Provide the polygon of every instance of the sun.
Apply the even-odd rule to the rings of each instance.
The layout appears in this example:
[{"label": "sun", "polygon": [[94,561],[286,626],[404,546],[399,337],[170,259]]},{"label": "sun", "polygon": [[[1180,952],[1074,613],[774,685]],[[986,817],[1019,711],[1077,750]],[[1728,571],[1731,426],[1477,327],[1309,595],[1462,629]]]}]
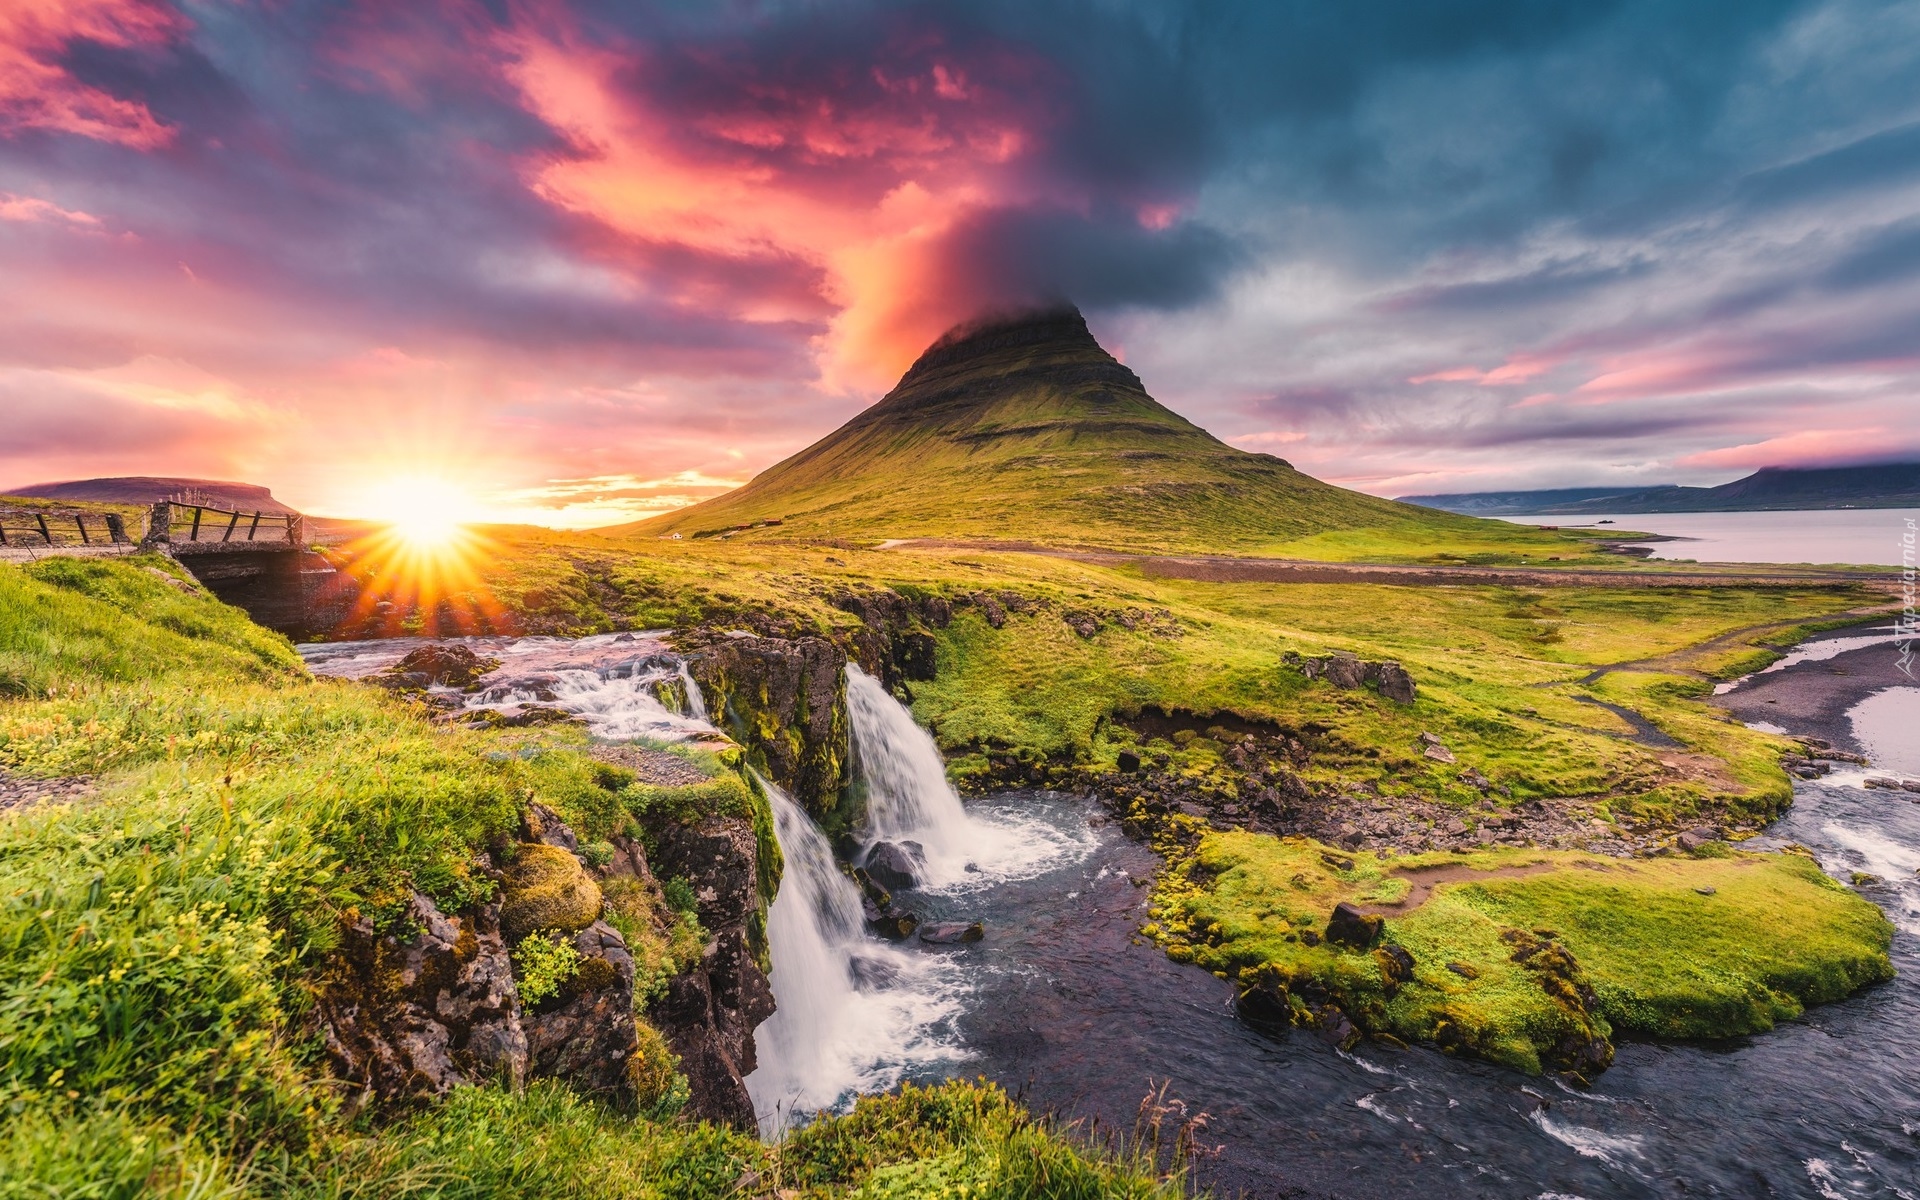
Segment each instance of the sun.
[{"label": "sun", "polygon": [[391,536],[413,549],[424,551],[446,547],[461,537],[467,525],[474,520],[477,507],[471,495],[456,484],[435,477],[411,477],[392,480],[373,489],[364,506],[367,516],[388,525]]}]

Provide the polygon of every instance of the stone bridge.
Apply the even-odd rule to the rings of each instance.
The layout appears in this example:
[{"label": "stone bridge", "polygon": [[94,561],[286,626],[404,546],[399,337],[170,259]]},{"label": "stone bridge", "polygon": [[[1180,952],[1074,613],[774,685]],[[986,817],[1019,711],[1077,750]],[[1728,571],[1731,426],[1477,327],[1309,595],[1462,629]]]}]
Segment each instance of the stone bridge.
[{"label": "stone bridge", "polygon": [[351,606],[354,588],[323,555],[313,552],[303,515],[296,512],[245,511],[174,499],[152,504],[140,539],[130,537],[123,514],[60,508],[0,508],[0,561],[25,561],[49,555],[96,557],[147,551],[171,556],[217,597],[244,610],[258,623],[300,640],[334,627]]}]

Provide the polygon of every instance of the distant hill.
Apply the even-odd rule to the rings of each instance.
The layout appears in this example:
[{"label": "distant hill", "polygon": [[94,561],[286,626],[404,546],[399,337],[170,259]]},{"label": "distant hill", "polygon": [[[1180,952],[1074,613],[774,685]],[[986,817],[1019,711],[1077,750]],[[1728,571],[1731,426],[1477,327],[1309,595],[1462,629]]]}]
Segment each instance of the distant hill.
[{"label": "distant hill", "polygon": [[1642,488],[1569,488],[1543,490],[1398,496],[1399,502],[1445,511],[1478,516],[1522,515],[1552,511],[1551,506],[1571,504],[1589,500],[1636,495],[1647,490]]},{"label": "distant hill", "polygon": [[180,497],[212,506],[238,510],[282,513],[296,511],[274,499],[269,488],[249,483],[178,477],[111,477],[85,480],[35,484],[7,490],[6,495],[41,499],[130,504],[150,504],[159,500]]},{"label": "distant hill", "polygon": [[1920,463],[1898,463],[1854,467],[1820,468],[1766,467],[1747,477],[1714,487],[1661,486],[1636,489],[1606,488],[1451,494],[1402,497],[1405,502],[1446,511],[1479,515],[1558,515],[1920,507]]},{"label": "distant hill", "polygon": [[1224,443],[1152,399],[1137,376],[1099,346],[1079,312],[1066,308],[987,320],[958,327],[929,347],[885,397],[821,440],[763,472],[739,490],[619,530],[638,534],[704,536],[777,520],[781,536],[988,539],[1155,549],[1246,550],[1332,530],[1434,523],[1437,514],[1323,483],[1268,455],[1245,452]]}]

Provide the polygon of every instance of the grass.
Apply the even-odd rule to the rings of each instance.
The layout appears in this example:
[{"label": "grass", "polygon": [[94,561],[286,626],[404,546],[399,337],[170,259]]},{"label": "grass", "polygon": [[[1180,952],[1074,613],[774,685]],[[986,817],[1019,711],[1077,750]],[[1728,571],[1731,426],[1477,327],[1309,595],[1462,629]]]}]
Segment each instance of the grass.
[{"label": "grass", "polygon": [[[572,729],[476,731],[431,724],[422,708],[367,687],[310,679],[287,644],[206,596],[177,588],[164,564],[121,559],[0,567],[0,649],[10,682],[0,704],[0,769],[18,775],[93,775],[95,794],[0,817],[0,1197],[723,1197],[759,1180],[794,1180],[812,1198],[894,1186],[922,1157],[969,1164],[970,1195],[1064,1197],[1175,1195],[1160,1171],[1032,1122],[995,1089],[959,1084],[868,1102],[845,1137],[830,1120],[810,1129],[810,1150],[763,1146],[732,1132],[671,1117],[686,1094],[659,1039],[643,1028],[654,1102],[639,1114],[607,1108],[547,1082],[514,1094],[490,1087],[459,1088],[445,1103],[412,1112],[342,1113],[305,1020],[310,985],[349,920],[396,922],[415,887],[452,911],[488,895],[492,883],[470,870],[473,852],[510,833],[529,799],[555,807],[590,847],[649,821],[762,808],[725,756],[696,756],[713,777],[682,789],[649,788],[584,754],[584,736]],[[614,891],[611,916],[632,938],[642,1002],[701,954],[705,937],[670,879],[661,890]],[[537,986],[560,967],[522,950],[518,964]],[[922,1122],[936,1108],[952,1118],[933,1142]]]},{"label": "grass", "polygon": [[[1281,839],[1241,833],[1206,833],[1163,879],[1156,897],[1154,933],[1176,959],[1199,963],[1306,1015],[1303,994],[1319,986],[1366,1031],[1426,1042],[1530,1072],[1561,1064],[1565,1038],[1630,1035],[1718,1039],[1765,1031],[1811,1004],[1841,999],[1863,985],[1891,978],[1890,925],[1879,911],[1798,855],[1720,852],[1710,857],[1619,860],[1542,849],[1418,855],[1385,860],[1352,855],[1300,838]],[[1408,877],[1425,867],[1485,874],[1436,886],[1423,904],[1386,915],[1384,938],[1412,955],[1412,977],[1397,981],[1388,958],[1320,939],[1335,904],[1388,905],[1407,899]]]}]

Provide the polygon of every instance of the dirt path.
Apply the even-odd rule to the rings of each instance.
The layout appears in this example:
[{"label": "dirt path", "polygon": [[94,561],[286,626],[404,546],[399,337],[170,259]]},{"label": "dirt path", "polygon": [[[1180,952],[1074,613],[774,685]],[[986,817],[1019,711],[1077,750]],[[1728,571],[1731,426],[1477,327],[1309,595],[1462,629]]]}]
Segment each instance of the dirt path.
[{"label": "dirt path", "polygon": [[1526,877],[1562,869],[1561,865],[1547,862],[1492,868],[1476,868],[1464,864],[1448,863],[1392,870],[1391,876],[1409,881],[1410,889],[1406,897],[1394,903],[1359,906],[1366,915],[1402,916],[1424,905],[1440,884]]},{"label": "dirt path", "polygon": [[1107,566],[1135,566],[1148,576],[1208,582],[1347,583],[1423,586],[1468,585],[1531,587],[1597,586],[1658,587],[1741,586],[1863,586],[1892,594],[1898,579],[1890,572],[1783,569],[1769,564],[1728,564],[1709,569],[1665,570],[1651,569],[1478,567],[1465,565],[1404,565],[1202,555],[1135,555],[1102,550],[1051,547],[1029,542],[962,541],[939,539],[892,539],[879,546],[887,550],[952,550],[1031,554]]}]

